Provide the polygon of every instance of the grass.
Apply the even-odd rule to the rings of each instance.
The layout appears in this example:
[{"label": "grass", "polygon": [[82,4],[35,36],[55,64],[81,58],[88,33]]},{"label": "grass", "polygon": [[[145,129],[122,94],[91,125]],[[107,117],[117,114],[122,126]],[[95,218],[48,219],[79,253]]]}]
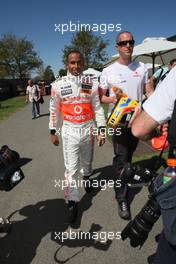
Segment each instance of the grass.
[{"label": "grass", "polygon": [[152,154],[145,154],[133,156],[133,160],[132,161],[133,164],[137,165],[137,164],[145,168],[147,168],[153,171],[153,170],[158,172],[158,173],[160,172],[167,167],[167,163],[168,153],[167,151],[163,153],[162,158],[159,159],[159,156],[160,152]]},{"label": "grass", "polygon": [[14,113],[21,109],[22,108],[26,105],[25,98],[25,96],[20,96],[16,97],[10,98],[6,100],[0,102],[0,122],[7,119],[10,116]]},{"label": "grass", "polygon": [[[156,153],[156,152],[153,154],[141,154],[143,155],[139,154],[134,156],[134,160],[132,161],[136,162],[140,161],[142,159],[149,159],[153,157],[157,157],[156,158],[159,156],[160,152]],[[168,152],[164,152],[162,156],[164,159],[167,159]]]}]

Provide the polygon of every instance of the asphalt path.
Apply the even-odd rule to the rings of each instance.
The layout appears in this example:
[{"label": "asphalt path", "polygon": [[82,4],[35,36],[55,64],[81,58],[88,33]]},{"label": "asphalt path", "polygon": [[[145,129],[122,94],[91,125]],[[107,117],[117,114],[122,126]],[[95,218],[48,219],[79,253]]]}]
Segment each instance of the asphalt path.
[{"label": "asphalt path", "polygon": [[[88,264],[92,263],[101,264],[108,264],[112,263],[121,264],[142,264],[147,263],[147,257],[154,253],[157,245],[154,238],[161,230],[162,226],[161,219],[156,223],[147,240],[142,248],[131,248],[129,240],[123,241],[119,238],[119,232],[121,232],[128,222],[119,218],[117,210],[117,203],[115,199],[115,193],[112,184],[108,188],[108,181],[112,181],[114,173],[111,165],[113,153],[112,146],[108,140],[105,145],[100,148],[95,143],[95,149],[93,166],[95,170],[93,176],[100,183],[98,188],[95,188],[92,193],[86,194],[84,188],[80,188],[81,200],[79,204],[79,215],[75,226],[71,227],[68,225],[66,208],[64,200],[64,191],[58,185],[59,180],[64,180],[64,169],[62,149],[62,143],[58,147],[51,145],[48,129],[48,121],[49,117],[48,108],[49,97],[45,97],[45,102],[41,107],[41,117],[34,120],[31,119],[31,110],[29,104],[23,109],[14,114],[5,121],[0,123],[0,146],[5,144],[20,153],[20,164],[25,176],[24,180],[9,192],[1,192],[0,212],[0,216],[9,216],[13,223],[13,227],[11,233],[7,235],[1,234],[0,241],[0,264],[49,264],[62,263],[77,264],[81,263]],[[136,194],[131,204],[131,211],[133,217],[137,214],[147,200],[148,191],[145,186],[141,191]]]}]

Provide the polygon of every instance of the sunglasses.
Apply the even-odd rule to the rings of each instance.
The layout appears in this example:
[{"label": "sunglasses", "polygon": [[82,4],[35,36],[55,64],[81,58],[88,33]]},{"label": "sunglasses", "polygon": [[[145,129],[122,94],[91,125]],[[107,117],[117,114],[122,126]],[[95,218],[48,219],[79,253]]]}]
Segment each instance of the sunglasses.
[{"label": "sunglasses", "polygon": [[117,45],[123,47],[121,46],[126,46],[128,43],[131,47],[132,46],[136,43],[135,42],[134,40],[127,40],[125,41],[121,41],[117,43]]}]

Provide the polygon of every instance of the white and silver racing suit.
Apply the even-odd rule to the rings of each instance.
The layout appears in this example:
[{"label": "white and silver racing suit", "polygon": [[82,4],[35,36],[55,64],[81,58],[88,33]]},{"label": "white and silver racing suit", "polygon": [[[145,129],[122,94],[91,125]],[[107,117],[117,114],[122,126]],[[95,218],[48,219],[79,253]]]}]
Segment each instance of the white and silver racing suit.
[{"label": "white and silver racing suit", "polygon": [[92,170],[91,166],[92,162],[94,141],[93,130],[95,125],[93,120],[94,116],[98,127],[103,127],[106,125],[103,108],[100,103],[98,92],[98,82],[93,82],[90,86],[90,82],[88,85],[83,84],[81,80],[81,76],[76,77],[68,74],[65,79],[55,81],[52,85],[50,104],[50,115],[49,130],[57,130],[57,124],[59,119],[59,115],[62,114],[63,123],[62,130],[63,151],[64,155],[65,177],[67,184],[65,195],[66,200],[79,201],[79,192],[77,184],[78,180],[79,169],[82,168],[81,171],[84,176],[89,176]]}]

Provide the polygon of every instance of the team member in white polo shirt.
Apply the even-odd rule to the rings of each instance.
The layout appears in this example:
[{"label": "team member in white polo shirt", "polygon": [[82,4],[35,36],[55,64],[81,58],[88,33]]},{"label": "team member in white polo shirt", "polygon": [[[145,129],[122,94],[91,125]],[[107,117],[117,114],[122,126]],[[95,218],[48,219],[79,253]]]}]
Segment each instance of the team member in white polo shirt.
[{"label": "team member in white polo shirt", "polygon": [[[100,92],[101,102],[109,104],[109,109],[108,114],[110,114],[117,100],[113,87],[117,87],[121,89],[123,93],[127,94],[130,99],[135,99],[141,104],[144,91],[149,95],[151,92],[150,85],[148,81],[148,73],[146,68],[144,64],[140,62],[132,61],[132,54],[135,41],[134,40],[133,35],[129,32],[121,32],[116,39],[116,47],[119,52],[119,57],[116,62],[112,64],[103,70],[102,75],[100,79]],[[123,167],[126,162],[131,162],[133,154],[136,148],[138,143],[138,139],[133,136],[130,128],[121,128],[121,135],[114,135],[113,137],[114,155],[113,164],[116,171],[116,177],[119,178],[121,171]],[[121,188],[116,188],[116,197],[118,201],[119,214],[121,218],[130,219],[130,208],[127,199],[127,185],[121,183]],[[109,96],[107,96],[107,89],[109,93]]]}]

